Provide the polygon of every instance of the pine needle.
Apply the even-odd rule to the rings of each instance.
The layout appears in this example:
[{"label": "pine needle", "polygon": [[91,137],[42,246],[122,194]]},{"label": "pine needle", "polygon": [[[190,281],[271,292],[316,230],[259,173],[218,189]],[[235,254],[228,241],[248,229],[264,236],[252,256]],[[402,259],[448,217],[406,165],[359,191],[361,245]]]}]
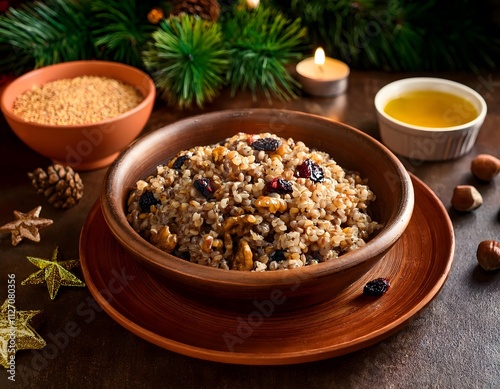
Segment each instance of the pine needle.
[{"label": "pine needle", "polygon": [[500,42],[498,31],[493,25],[488,3],[469,0],[452,1],[436,0],[418,1],[396,0],[359,0],[355,1],[343,0],[332,1],[318,0],[268,0],[290,18],[302,18],[304,26],[308,26],[310,42],[314,45],[323,47],[329,56],[338,58],[348,63],[351,67],[406,71],[416,71],[463,70],[477,72],[482,68],[493,68],[500,55]]},{"label": "pine needle", "polygon": [[117,0],[93,0],[91,6],[93,18],[92,25],[92,37],[102,59],[111,60],[123,63],[138,67],[143,67],[141,54],[146,42],[150,37],[155,27],[148,22],[147,17],[147,13],[150,9],[148,5],[134,0],[121,1]]},{"label": "pine needle", "polygon": [[201,108],[206,102],[212,101],[224,84],[224,79],[228,66],[228,52],[224,47],[223,38],[219,24],[206,21],[196,16],[183,14],[176,17],[172,17],[162,22],[160,26],[152,35],[153,41],[149,42],[142,56],[145,66],[152,74],[156,84],[162,95],[171,105],[188,108],[195,104]]},{"label": "pine needle", "polygon": [[69,2],[62,0],[48,0],[44,2],[25,3],[18,8],[10,8],[5,14],[0,16],[0,70],[17,74],[31,69],[71,60],[88,59],[95,57],[95,52],[89,36],[89,9],[86,2]]},{"label": "pine needle", "polygon": [[301,58],[306,29],[301,26],[301,20],[290,21],[282,13],[261,5],[254,10],[249,10],[243,7],[236,9],[233,14],[223,20],[223,29],[231,55],[231,65],[227,77],[234,95],[237,89],[245,90],[249,89],[255,98],[258,91],[263,91],[270,102],[273,96],[285,101],[296,97],[299,85],[288,72],[286,65]]}]

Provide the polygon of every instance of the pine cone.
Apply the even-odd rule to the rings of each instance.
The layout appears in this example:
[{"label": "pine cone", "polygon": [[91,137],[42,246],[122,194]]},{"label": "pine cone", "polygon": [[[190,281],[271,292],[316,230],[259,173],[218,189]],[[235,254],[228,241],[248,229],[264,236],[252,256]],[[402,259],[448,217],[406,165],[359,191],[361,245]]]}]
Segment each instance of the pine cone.
[{"label": "pine cone", "polygon": [[172,15],[176,16],[182,13],[197,15],[206,20],[212,21],[216,22],[220,13],[220,7],[218,1],[214,0],[174,0],[172,10]]},{"label": "pine cone", "polygon": [[38,168],[33,172],[27,174],[32,181],[32,185],[37,189],[37,194],[42,194],[47,198],[49,203],[55,207],[65,209],[76,205],[83,196],[83,183],[78,173],[75,173],[71,167],[58,164],[54,164],[49,166],[45,172],[42,168]]}]

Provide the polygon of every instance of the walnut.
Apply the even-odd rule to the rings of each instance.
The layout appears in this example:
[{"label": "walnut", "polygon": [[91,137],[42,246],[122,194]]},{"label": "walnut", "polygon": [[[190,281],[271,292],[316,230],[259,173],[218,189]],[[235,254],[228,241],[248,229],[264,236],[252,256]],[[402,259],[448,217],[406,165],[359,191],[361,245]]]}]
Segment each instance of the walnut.
[{"label": "walnut", "polygon": [[157,247],[165,252],[170,253],[174,250],[177,244],[178,238],[176,234],[171,233],[168,226],[162,226],[159,231],[151,230],[151,234],[150,241]]},{"label": "walnut", "polygon": [[210,235],[208,234],[204,236],[201,242],[201,247],[202,251],[209,253],[211,250],[214,238]]},{"label": "walnut", "polygon": [[261,219],[253,215],[247,214],[237,216],[233,216],[226,219],[223,226],[224,232],[231,235],[243,236],[248,234],[252,226],[260,223]]},{"label": "walnut", "polygon": [[220,248],[223,246],[223,242],[221,239],[217,239],[212,236],[212,235],[208,234],[203,237],[203,238],[200,244],[202,251],[209,253],[212,249],[213,248],[218,249],[216,248]]},{"label": "walnut", "polygon": [[246,240],[243,239],[238,242],[238,248],[233,260],[232,265],[233,270],[245,271],[249,271],[253,269],[253,254],[251,248]]},{"label": "walnut", "polygon": [[224,236],[224,245],[225,251],[224,256],[227,258],[231,257],[233,253],[233,243],[231,235],[229,233],[225,233]]},{"label": "walnut", "polygon": [[286,200],[279,198],[267,196],[259,196],[255,201],[254,205],[258,208],[268,208],[269,212],[273,213],[280,212],[285,212],[287,208],[287,204]]}]

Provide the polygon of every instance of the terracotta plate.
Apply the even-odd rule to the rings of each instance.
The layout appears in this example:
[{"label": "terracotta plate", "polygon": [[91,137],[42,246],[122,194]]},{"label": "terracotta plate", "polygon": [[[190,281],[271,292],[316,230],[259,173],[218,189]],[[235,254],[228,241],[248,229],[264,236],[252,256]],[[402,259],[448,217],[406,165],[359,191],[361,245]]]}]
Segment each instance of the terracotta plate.
[{"label": "terracotta plate", "polygon": [[[161,278],[138,264],[117,243],[105,223],[99,204],[95,205],[88,217],[81,233],[80,246],[81,263],[85,279],[90,291],[98,303],[115,321],[142,338],[164,348],[181,354],[208,360],[237,364],[270,365],[298,363],[319,360],[348,353],[376,343],[398,330],[423,309],[438,293],[444,284],[450,271],[454,252],[454,238],[452,224],[444,207],[431,190],[420,180],[412,176],[415,192],[415,209],[410,224],[398,243],[371,271],[332,300],[313,307],[292,312],[275,312],[275,306],[280,300],[254,301],[255,310],[243,314],[197,304],[172,290]],[[379,298],[362,295],[365,282],[378,277],[390,278],[391,286],[386,294]]]}]

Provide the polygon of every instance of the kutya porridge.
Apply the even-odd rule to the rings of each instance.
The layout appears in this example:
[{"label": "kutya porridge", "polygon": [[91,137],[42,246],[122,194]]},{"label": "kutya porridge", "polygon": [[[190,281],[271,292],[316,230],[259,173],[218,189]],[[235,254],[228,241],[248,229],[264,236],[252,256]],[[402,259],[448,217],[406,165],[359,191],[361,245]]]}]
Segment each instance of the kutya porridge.
[{"label": "kutya porridge", "polygon": [[167,165],[158,166],[156,174],[138,181],[128,200],[128,220],[132,227],[151,243],[166,252],[198,264],[225,269],[260,271],[297,268],[329,260],[364,245],[366,241],[381,225],[370,218],[366,209],[376,197],[358,174],[345,172],[327,153],[310,149],[302,142],[284,138],[268,133],[253,135],[240,133],[223,142],[209,146],[201,146],[179,152]]},{"label": "kutya porridge", "polygon": [[56,125],[74,125],[95,123],[118,116],[134,108],[141,103],[144,98],[140,92],[133,86],[111,78],[96,76],[82,76],[78,77],[56,80],[34,88],[25,92],[14,100],[13,113],[27,121],[41,124]]}]

